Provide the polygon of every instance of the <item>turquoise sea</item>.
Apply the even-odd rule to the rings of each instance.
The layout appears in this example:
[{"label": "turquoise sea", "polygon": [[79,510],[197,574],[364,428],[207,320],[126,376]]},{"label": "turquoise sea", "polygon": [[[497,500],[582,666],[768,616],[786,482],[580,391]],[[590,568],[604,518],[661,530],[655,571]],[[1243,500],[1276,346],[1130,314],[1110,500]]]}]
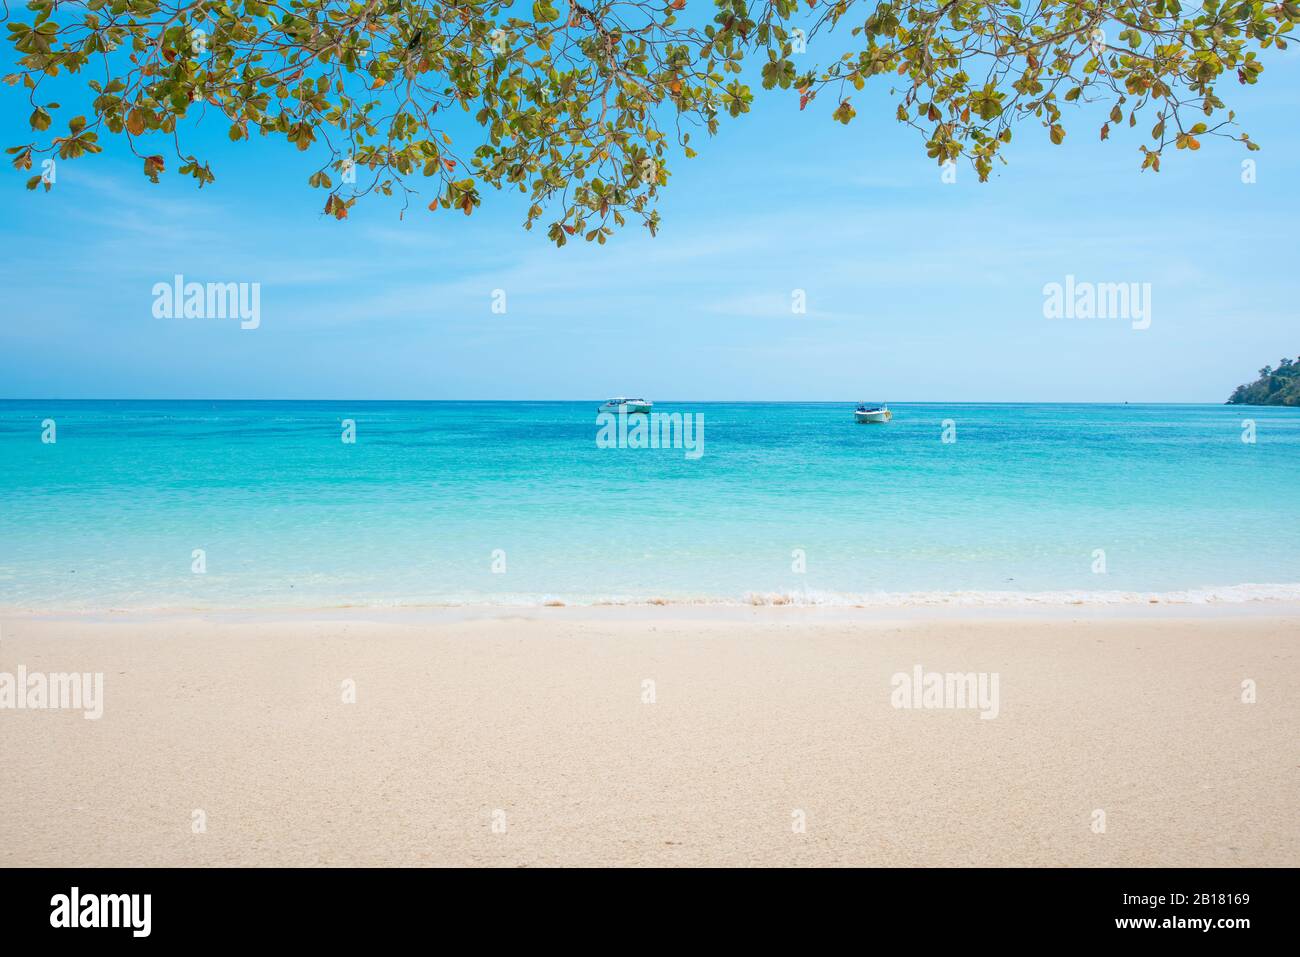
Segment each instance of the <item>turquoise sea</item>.
[{"label": "turquoise sea", "polygon": [[[0,607],[42,609],[230,608],[687,601],[860,604],[1150,600],[1209,601],[1300,597],[1300,553],[1293,540],[1300,486],[1300,409],[1207,406],[899,404],[889,426],[856,425],[850,403],[656,403],[655,410],[703,415],[704,454],[690,459],[681,448],[599,448],[595,399],[569,402],[3,401],[0,410]],[[356,421],[356,443],[341,441],[343,419]],[[42,442],[44,420],[54,420],[57,442]],[[1254,420],[1255,443],[1242,442],[1246,419]],[[203,550],[207,571],[195,573],[195,549]]]}]

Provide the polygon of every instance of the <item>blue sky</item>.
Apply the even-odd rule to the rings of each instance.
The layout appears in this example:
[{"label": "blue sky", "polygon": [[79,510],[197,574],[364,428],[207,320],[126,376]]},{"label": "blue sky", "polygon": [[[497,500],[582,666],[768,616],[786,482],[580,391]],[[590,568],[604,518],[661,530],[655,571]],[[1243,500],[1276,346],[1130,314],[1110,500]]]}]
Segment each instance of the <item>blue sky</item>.
[{"label": "blue sky", "polygon": [[[201,191],[170,173],[151,186],[121,144],[108,139],[103,155],[60,164],[49,196],[24,191],[25,175],[8,169],[0,186],[1,271],[6,299],[0,334],[0,396],[164,398],[591,398],[632,392],[661,400],[1122,401],[1218,402],[1265,363],[1298,353],[1293,254],[1300,202],[1300,66],[1293,51],[1273,53],[1258,87],[1231,85],[1221,94],[1263,151],[1207,139],[1198,154],[1168,152],[1161,174],[1139,173],[1139,128],[1096,141],[1104,112],[1067,113],[1067,142],[1054,148],[1040,129],[1023,125],[988,185],[963,166],[955,184],[944,184],[914,133],[898,124],[883,90],[854,97],[859,117],[847,128],[829,120],[833,104],[816,102],[801,115],[793,94],[758,91],[754,112],[697,141],[698,159],[675,159],[657,239],[633,226],[604,246],[551,247],[542,230],[523,232],[524,198],[489,191],[473,217],[415,207],[400,221],[396,202],[362,200],[343,224],[320,215],[325,195],[305,185],[314,164],[281,140],[227,143],[219,116],[199,130],[218,183]],[[154,318],[152,286],[178,273],[190,280],[261,283],[261,326]],[[1151,283],[1152,327],[1135,331],[1124,321],[1045,320],[1043,286],[1071,274],[1084,281]],[[0,86],[0,133],[6,146],[26,141],[27,102],[18,89]],[[794,289],[806,290],[808,314],[790,312]],[[1241,161],[1257,163],[1257,183],[1241,183]],[[506,315],[490,311],[494,289],[507,292]]]}]

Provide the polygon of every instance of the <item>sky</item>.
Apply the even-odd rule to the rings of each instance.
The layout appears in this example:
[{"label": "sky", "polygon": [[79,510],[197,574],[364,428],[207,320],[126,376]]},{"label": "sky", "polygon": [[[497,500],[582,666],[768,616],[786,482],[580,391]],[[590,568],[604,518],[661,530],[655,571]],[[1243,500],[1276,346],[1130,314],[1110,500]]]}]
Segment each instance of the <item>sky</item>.
[{"label": "sky", "polygon": [[[305,184],[316,164],[281,139],[229,143],[219,115],[200,123],[197,142],[219,178],[203,190],[170,172],[152,186],[122,144],[109,137],[101,155],[60,163],[51,193],[25,191],[27,175],[4,166],[0,185],[0,276],[6,300],[0,327],[0,398],[586,399],[633,393],[659,400],[1219,402],[1263,365],[1300,353],[1296,316],[1295,224],[1300,220],[1300,62],[1291,51],[1265,51],[1265,76],[1255,88],[1229,83],[1220,93],[1262,151],[1206,138],[1199,153],[1167,151],[1160,175],[1139,171],[1146,122],[1097,140],[1105,109],[1066,112],[1066,143],[1052,147],[1043,129],[1022,124],[987,185],[965,166],[946,184],[915,133],[893,120],[894,103],[881,88],[854,97],[859,117],[847,128],[829,119],[834,103],[817,101],[800,114],[796,94],[757,90],[753,112],[693,138],[697,159],[674,158],[658,238],[632,225],[603,246],[574,242],[557,251],[541,229],[524,232],[525,197],[488,190],[473,217],[415,206],[401,219],[396,201],[360,200],[345,223],[321,215],[325,194]],[[261,324],[155,318],[153,286],[178,274],[191,281],[260,283]],[[1150,283],[1150,328],[1134,329],[1128,320],[1046,319],[1044,285],[1077,281]],[[29,107],[19,88],[0,87],[0,138],[5,146],[26,142]],[[505,291],[506,313],[492,312],[494,290]],[[1245,159],[1255,161],[1255,183],[1241,181]],[[796,289],[806,296],[806,313],[791,310]],[[80,102],[65,100],[57,124]]]}]

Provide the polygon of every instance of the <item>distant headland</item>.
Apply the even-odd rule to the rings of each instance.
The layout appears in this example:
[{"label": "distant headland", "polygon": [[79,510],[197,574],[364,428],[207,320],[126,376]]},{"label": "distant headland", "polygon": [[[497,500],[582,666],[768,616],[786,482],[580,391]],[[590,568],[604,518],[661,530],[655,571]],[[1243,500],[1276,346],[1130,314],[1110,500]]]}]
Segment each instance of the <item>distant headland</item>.
[{"label": "distant headland", "polygon": [[1259,371],[1259,377],[1255,382],[1238,386],[1228,400],[1228,404],[1300,406],[1300,359],[1294,360],[1283,358],[1276,369],[1266,366]]}]

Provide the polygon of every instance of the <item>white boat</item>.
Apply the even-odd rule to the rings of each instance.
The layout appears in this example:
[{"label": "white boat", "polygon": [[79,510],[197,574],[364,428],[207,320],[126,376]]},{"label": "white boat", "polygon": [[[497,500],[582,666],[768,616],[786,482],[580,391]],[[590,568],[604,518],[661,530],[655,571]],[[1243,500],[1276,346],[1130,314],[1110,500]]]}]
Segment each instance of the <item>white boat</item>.
[{"label": "white boat", "polygon": [[610,399],[597,409],[601,412],[632,414],[648,414],[651,410],[653,405],[651,401],[640,398],[615,397]]},{"label": "white boat", "polygon": [[863,404],[859,404],[854,413],[856,423],[884,424],[892,420],[892,413],[886,405],[870,406]]}]

